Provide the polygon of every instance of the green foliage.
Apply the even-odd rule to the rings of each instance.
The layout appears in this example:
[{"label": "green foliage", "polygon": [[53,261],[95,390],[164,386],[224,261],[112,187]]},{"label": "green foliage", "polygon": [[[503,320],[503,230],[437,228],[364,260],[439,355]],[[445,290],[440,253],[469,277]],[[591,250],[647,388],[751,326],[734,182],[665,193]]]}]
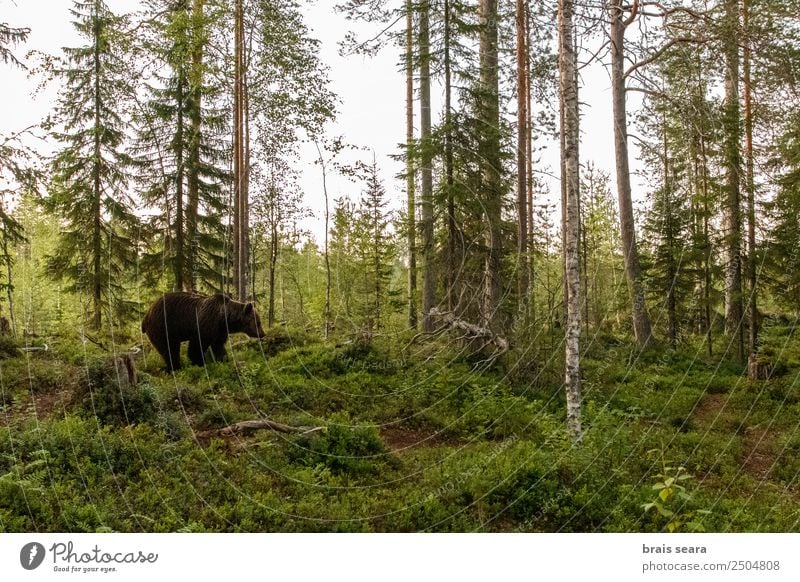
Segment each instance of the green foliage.
[{"label": "green foliage", "polygon": [[335,474],[345,473],[354,476],[376,474],[387,461],[388,452],[379,435],[375,426],[360,424],[353,424],[348,414],[337,414],[332,416],[324,433],[320,436],[297,437],[289,451],[289,458],[305,465],[314,467],[322,465],[328,468]]},{"label": "green foliage", "polygon": [[86,367],[86,372],[76,392],[76,401],[85,414],[94,416],[103,425],[123,426],[141,423],[153,423],[158,419],[159,400],[153,387],[145,381],[132,385],[128,378],[125,366],[120,359],[101,358],[89,362]]},{"label": "green foliage", "polygon": [[[693,478],[683,466],[674,467],[668,466],[662,458],[662,471],[654,476],[658,481],[652,485],[652,489],[656,494],[656,498],[652,501],[641,505],[645,512],[653,512],[657,514],[656,521],[663,521],[665,530],[671,533],[685,530],[695,532],[705,531],[703,524],[704,517],[710,514],[709,510],[695,509],[690,509],[693,501],[693,496],[687,489],[687,482]],[[650,451],[660,453],[660,450]]]}]

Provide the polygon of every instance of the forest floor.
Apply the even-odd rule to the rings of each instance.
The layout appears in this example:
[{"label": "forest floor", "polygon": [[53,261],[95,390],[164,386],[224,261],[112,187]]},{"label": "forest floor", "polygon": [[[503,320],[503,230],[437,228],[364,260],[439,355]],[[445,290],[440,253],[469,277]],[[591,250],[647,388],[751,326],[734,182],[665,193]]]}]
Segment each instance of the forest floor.
[{"label": "forest floor", "polygon": [[[677,352],[655,349],[640,353],[616,338],[594,339],[584,357],[584,440],[574,447],[564,431],[564,403],[558,359],[547,348],[514,349],[491,370],[475,371],[473,362],[444,338],[408,349],[408,341],[326,344],[297,333],[273,330],[265,340],[233,344],[229,361],[165,373],[155,352],[136,355],[139,383],[129,386],[108,363],[108,355],[66,341],[50,341],[52,350],[21,353],[9,348],[0,363],[0,531],[800,531],[800,389],[800,340],[792,326],[772,325],[764,339],[763,353],[776,364],[772,379],[751,383],[737,364],[688,345]],[[198,440],[195,433],[264,417],[295,426],[324,426],[321,432],[299,435],[262,430],[250,434]]]}]

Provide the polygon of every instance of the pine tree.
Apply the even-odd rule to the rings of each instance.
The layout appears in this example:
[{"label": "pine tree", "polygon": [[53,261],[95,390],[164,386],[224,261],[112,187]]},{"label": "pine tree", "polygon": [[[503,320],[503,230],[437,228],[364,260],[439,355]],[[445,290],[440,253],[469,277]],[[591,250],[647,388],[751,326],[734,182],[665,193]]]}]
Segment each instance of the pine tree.
[{"label": "pine tree", "polygon": [[63,228],[58,247],[50,261],[51,272],[57,277],[69,280],[71,289],[88,295],[90,299],[91,324],[96,330],[101,327],[104,312],[120,314],[125,306],[125,294],[121,284],[123,276],[133,263],[135,252],[131,236],[137,221],[130,209],[132,204],[128,196],[126,168],[131,162],[123,148],[126,126],[120,107],[131,96],[130,75],[121,46],[121,20],[110,11],[102,0],[75,1],[71,13],[75,19],[73,25],[86,44],[76,48],[65,48],[62,64],[51,71],[64,83],[47,126],[53,130],[53,136],[62,146],[53,159],[49,206],[63,218]]}]

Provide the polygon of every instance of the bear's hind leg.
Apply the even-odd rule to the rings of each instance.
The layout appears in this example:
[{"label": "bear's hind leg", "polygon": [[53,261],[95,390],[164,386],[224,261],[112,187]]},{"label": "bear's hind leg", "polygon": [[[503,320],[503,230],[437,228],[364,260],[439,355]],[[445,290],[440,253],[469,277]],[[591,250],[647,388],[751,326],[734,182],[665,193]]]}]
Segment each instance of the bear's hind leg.
[{"label": "bear's hind leg", "polygon": [[211,348],[215,361],[220,362],[224,361],[226,355],[225,342],[220,343],[212,344]]}]

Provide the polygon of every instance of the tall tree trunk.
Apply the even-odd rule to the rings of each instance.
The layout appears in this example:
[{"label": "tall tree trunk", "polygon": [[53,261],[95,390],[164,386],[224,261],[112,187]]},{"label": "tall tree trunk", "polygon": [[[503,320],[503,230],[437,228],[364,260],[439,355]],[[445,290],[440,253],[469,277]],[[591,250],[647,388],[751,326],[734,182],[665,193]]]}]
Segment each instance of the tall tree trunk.
[{"label": "tall tree trunk", "polygon": [[[627,134],[626,92],[624,74],[624,36],[627,25],[636,16],[633,11],[627,23],[624,18],[623,0],[612,0],[609,5],[611,52],[611,72],[616,170],[622,244],[625,269],[631,303],[634,334],[638,345],[645,346],[652,341],[652,330],[650,317],[647,309],[636,240],[635,226],[632,202]],[[639,3],[634,2],[634,11]]]},{"label": "tall tree trunk", "polygon": [[275,298],[276,292],[275,285],[277,260],[278,258],[278,243],[279,241],[276,211],[274,208],[269,211],[273,214],[270,218],[270,246],[268,268],[268,312],[267,314],[268,328],[272,328],[275,322]]},{"label": "tall tree trunk", "polygon": [[324,334],[325,340],[329,338],[331,323],[331,271],[329,251],[329,224],[330,220],[329,197],[327,186],[327,176],[325,160],[319,145],[315,142],[320,164],[322,170],[323,190],[325,201],[325,227],[324,250],[324,255],[326,278],[325,301],[323,317],[324,319]]},{"label": "tall tree trunk", "polygon": [[500,301],[502,292],[501,275],[502,242],[501,223],[502,201],[500,167],[500,134],[498,56],[498,23],[497,0],[480,0],[479,4],[480,102],[479,114],[482,124],[482,131],[479,153],[481,157],[482,193],[486,224],[485,284],[482,311],[483,325],[491,330],[501,326],[498,320]]},{"label": "tall tree trunk", "polygon": [[185,221],[186,215],[184,207],[184,179],[186,171],[184,144],[186,128],[185,116],[185,101],[187,97],[187,86],[185,70],[181,69],[178,73],[175,105],[177,117],[176,122],[176,132],[174,142],[174,148],[176,168],[175,181],[175,189],[174,244],[174,253],[173,270],[175,279],[174,284],[174,290],[179,291],[185,289],[185,275],[186,271],[185,250]]},{"label": "tall tree trunk", "polygon": [[187,169],[188,185],[188,196],[186,212],[186,238],[188,243],[186,253],[186,275],[182,285],[186,291],[196,291],[197,269],[197,255],[199,246],[198,233],[198,217],[200,177],[199,179],[201,136],[202,109],[203,63],[203,50],[205,38],[204,31],[204,0],[194,0],[192,15],[192,60],[189,95],[190,105],[190,124],[189,161]]},{"label": "tall tree trunk", "polygon": [[528,121],[527,56],[526,4],[524,0],[516,0],[516,27],[517,43],[516,48],[517,70],[517,121],[518,125],[517,146],[517,203],[518,225],[518,263],[517,267],[518,285],[518,294],[521,312],[526,314],[527,310],[529,287],[528,242],[528,206],[527,151],[528,147],[527,126]]},{"label": "tall tree trunk", "polygon": [[664,209],[666,224],[665,231],[669,253],[667,272],[668,289],[667,294],[667,305],[668,323],[670,346],[674,351],[677,347],[677,302],[675,290],[675,285],[677,281],[677,267],[675,263],[675,232],[673,222],[672,197],[669,163],[669,154],[666,116],[663,116],[662,122],[663,134],[663,160],[664,174],[663,178],[664,198]]},{"label": "tall tree trunk", "polygon": [[433,331],[433,322],[429,312],[435,305],[435,292],[436,280],[434,260],[434,228],[432,156],[431,134],[432,130],[431,112],[430,49],[430,30],[429,26],[430,4],[427,0],[421,4],[419,22],[420,76],[421,166],[421,190],[422,252],[424,265],[422,298],[423,330],[427,332]]},{"label": "tall tree trunk", "polygon": [[237,298],[242,301],[247,301],[249,292],[248,279],[249,264],[248,260],[249,208],[248,198],[249,168],[249,156],[248,105],[246,75],[244,19],[243,0],[236,0],[235,8],[234,37],[234,156],[234,214],[233,237],[234,267],[234,285]]},{"label": "tall tree trunk", "polygon": [[565,352],[565,383],[567,407],[567,426],[573,441],[578,442],[582,437],[581,420],[581,398],[580,343],[581,320],[578,225],[579,219],[579,161],[577,156],[579,137],[579,114],[578,91],[576,79],[576,58],[574,46],[573,0],[559,0],[559,55],[560,91],[563,125],[562,130],[564,149],[562,154],[564,161],[566,189],[566,225],[564,259],[567,282],[567,314]]},{"label": "tall tree trunk", "polygon": [[17,336],[15,317],[14,298],[13,289],[14,291],[12,264],[12,259],[8,247],[8,236],[3,236],[3,254],[5,259],[6,275],[7,279],[6,284],[6,291],[9,309],[9,321],[11,330],[10,330],[13,337]]},{"label": "tall tree trunk", "polygon": [[97,4],[95,4],[94,21],[94,101],[93,106],[94,122],[93,181],[93,247],[92,287],[93,305],[93,327],[97,330],[101,329],[102,317],[102,309],[101,302],[102,296],[101,273],[102,247],[102,216],[101,212],[102,198],[101,169],[101,97],[100,82],[101,66],[100,45],[102,32],[98,12]]},{"label": "tall tree trunk", "polygon": [[745,184],[747,196],[748,230],[748,264],[749,298],[748,304],[749,322],[748,361],[756,362],[758,351],[758,339],[759,327],[757,307],[757,277],[756,228],[753,139],[753,125],[751,71],[751,54],[749,32],[749,22],[750,0],[743,0],[742,8],[743,24],[746,39],[743,55],[745,147],[744,153],[746,168]]},{"label": "tall tree trunk", "polygon": [[406,76],[406,169],[407,191],[407,241],[409,257],[408,274],[408,324],[411,329],[416,329],[418,320],[417,311],[417,271],[415,177],[414,158],[414,114],[413,110],[414,96],[414,71],[413,52],[414,48],[413,35],[413,0],[406,0],[406,52],[405,56]]},{"label": "tall tree trunk", "polygon": [[709,357],[713,356],[713,336],[711,310],[711,292],[712,280],[711,273],[712,247],[710,237],[710,223],[708,164],[708,157],[705,139],[705,125],[701,118],[700,126],[698,135],[702,169],[701,182],[703,205],[703,243],[704,247],[703,268],[703,297],[706,343]]},{"label": "tall tree trunk", "polygon": [[451,312],[457,309],[459,293],[457,281],[458,277],[457,238],[457,227],[455,213],[454,186],[454,165],[452,115],[452,73],[451,50],[452,27],[451,6],[450,0],[444,0],[444,38],[444,42],[445,124],[444,132],[446,193],[447,219],[447,256],[446,281],[448,308]]},{"label": "tall tree trunk", "polygon": [[[526,45],[525,63],[526,89],[526,165],[527,181],[526,185],[527,193],[527,209],[528,213],[527,222],[528,231],[526,235],[527,239],[528,258],[529,280],[528,285],[530,290],[534,289],[535,277],[534,248],[534,233],[533,226],[534,222],[533,171],[533,125],[532,102],[531,46],[530,5],[526,1],[525,6],[525,23]],[[529,307],[531,320],[535,319],[535,297],[531,294]]]},{"label": "tall tree trunk", "polygon": [[735,348],[739,361],[744,361],[741,255],[742,238],[740,186],[741,157],[740,146],[740,135],[741,131],[739,93],[739,49],[738,45],[739,13],[738,0],[725,0],[724,54],[725,62],[725,103],[723,113],[725,133],[724,141],[724,163],[726,171],[726,190],[723,208],[724,231],[726,244],[725,297],[726,332],[735,343]]}]

